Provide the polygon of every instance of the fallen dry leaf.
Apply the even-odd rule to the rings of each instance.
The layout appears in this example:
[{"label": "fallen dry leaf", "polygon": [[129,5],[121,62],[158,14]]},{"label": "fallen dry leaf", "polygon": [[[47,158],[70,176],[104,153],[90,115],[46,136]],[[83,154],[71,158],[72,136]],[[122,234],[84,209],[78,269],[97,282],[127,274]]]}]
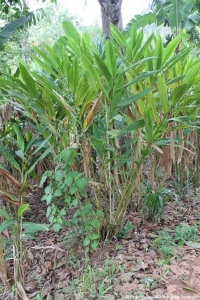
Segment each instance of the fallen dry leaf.
[{"label": "fallen dry leaf", "polygon": [[114,290],[117,292],[122,293],[120,294],[125,295],[132,291],[133,291],[137,290],[138,286],[135,282],[131,283],[126,283],[122,285],[118,285],[114,287]]},{"label": "fallen dry leaf", "polygon": [[192,266],[193,270],[197,273],[200,274],[200,266]]},{"label": "fallen dry leaf", "polygon": [[173,293],[175,290],[176,292],[177,286],[178,285],[168,285],[167,287],[167,291],[171,293]]},{"label": "fallen dry leaf", "polygon": [[169,267],[173,273],[180,276],[185,275],[189,275],[190,273],[189,271],[185,269],[180,267],[177,265],[170,265]]},{"label": "fallen dry leaf", "polygon": [[190,241],[185,241],[185,243],[186,245],[191,247],[194,248],[200,249],[200,243],[198,243]]}]

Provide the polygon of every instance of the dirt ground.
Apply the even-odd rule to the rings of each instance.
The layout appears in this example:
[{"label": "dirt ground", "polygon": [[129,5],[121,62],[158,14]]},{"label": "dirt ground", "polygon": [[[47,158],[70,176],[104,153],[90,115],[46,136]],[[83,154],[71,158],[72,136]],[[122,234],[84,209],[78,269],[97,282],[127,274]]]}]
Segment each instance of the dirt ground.
[{"label": "dirt ground", "polygon": [[[154,241],[158,236],[159,230],[166,229],[173,230],[177,225],[182,224],[191,226],[199,221],[200,217],[200,202],[199,191],[197,188],[194,196],[186,195],[185,199],[181,201],[181,205],[176,202],[171,202],[166,205],[164,213],[159,223],[145,221],[140,212],[129,212],[126,217],[127,221],[135,226],[125,238],[114,238],[110,241],[104,241],[100,242],[97,250],[90,254],[89,261],[84,261],[85,256],[84,249],[78,244],[77,240],[71,241],[66,238],[68,233],[65,230],[58,233],[53,232],[51,229],[47,232],[41,232],[32,239],[26,241],[24,246],[27,250],[27,257],[24,265],[25,283],[25,289],[27,294],[30,299],[66,300],[81,299],[158,299],[183,299],[187,300],[200,299],[200,245],[199,241],[194,242],[186,241],[182,247],[175,247],[175,252],[168,262],[163,252],[154,246]],[[98,272],[104,269],[106,261],[109,261],[109,269],[115,264],[120,271],[115,272],[111,281],[111,288],[100,298],[91,295],[88,291],[81,297],[76,296],[76,293],[70,295],[66,290],[73,289],[70,282],[73,280],[81,279],[86,265],[91,267]],[[48,223],[45,215],[46,211],[46,206],[37,196],[37,190],[33,191],[29,200],[29,209],[25,216],[25,220],[37,223]],[[1,299],[14,299],[4,292]],[[12,258],[10,261],[10,268],[12,271]],[[200,230],[197,228],[197,235],[200,235]],[[77,288],[77,283],[74,288],[74,292]]]}]

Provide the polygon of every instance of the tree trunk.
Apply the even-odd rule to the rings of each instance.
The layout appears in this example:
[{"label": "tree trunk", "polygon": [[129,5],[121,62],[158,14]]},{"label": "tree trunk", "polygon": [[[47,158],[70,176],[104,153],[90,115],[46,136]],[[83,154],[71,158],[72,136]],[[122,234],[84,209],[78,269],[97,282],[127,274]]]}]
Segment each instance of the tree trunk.
[{"label": "tree trunk", "polygon": [[123,29],[122,14],[121,12],[122,0],[98,0],[99,3],[101,7],[102,21],[102,35],[107,37],[108,38],[110,34],[110,23],[114,24],[121,32]]}]

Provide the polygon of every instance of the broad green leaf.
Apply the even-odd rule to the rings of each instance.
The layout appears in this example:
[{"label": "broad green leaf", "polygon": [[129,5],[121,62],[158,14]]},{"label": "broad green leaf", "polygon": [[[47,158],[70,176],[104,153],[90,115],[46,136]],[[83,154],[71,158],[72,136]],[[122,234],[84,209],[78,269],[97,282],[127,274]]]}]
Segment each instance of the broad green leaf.
[{"label": "broad green leaf", "polygon": [[82,54],[81,57],[82,62],[85,68],[88,72],[95,80],[96,81],[97,81],[101,89],[107,97],[107,92],[103,85],[100,77],[97,70],[93,65],[88,59],[85,55]]},{"label": "broad green leaf", "polygon": [[178,86],[173,90],[171,98],[172,98],[172,101],[173,105],[177,103],[183,96],[188,90],[188,86],[187,84],[183,84],[179,86]]},{"label": "broad green leaf", "polygon": [[144,127],[144,119],[139,119],[141,120],[138,120],[129,125],[124,128],[120,130],[115,129],[110,131],[107,131],[107,134],[112,136],[113,137],[117,137],[125,135],[130,132],[130,131],[139,129],[140,128]]},{"label": "broad green leaf", "polygon": [[33,235],[40,231],[48,231],[48,230],[50,226],[51,225],[43,224],[38,224],[30,222],[26,222],[22,224],[24,229],[23,234],[28,236]]},{"label": "broad green leaf", "polygon": [[6,210],[6,208],[4,205],[2,210],[1,208],[0,211],[0,215],[4,217],[4,219],[8,220],[9,219],[9,215]]},{"label": "broad green leaf", "polygon": [[43,148],[49,145],[47,143],[51,137],[51,135],[49,135],[46,139],[42,141],[32,154],[33,155],[37,153]]},{"label": "broad green leaf", "polygon": [[88,183],[89,179],[84,177],[82,178],[77,179],[76,184],[77,187],[82,190],[85,189]]},{"label": "broad green leaf", "polygon": [[69,177],[65,178],[64,183],[68,186],[70,187],[72,185],[73,179],[71,176],[67,176]]},{"label": "broad green leaf", "polygon": [[25,174],[24,179],[26,180],[28,176],[34,169],[36,165],[39,161],[43,159],[51,152],[52,148],[53,147],[49,147],[46,151],[42,153],[42,154],[33,164],[28,170]]},{"label": "broad green leaf", "polygon": [[194,80],[194,78],[198,75],[200,68],[200,64],[197,64],[195,65],[189,69],[183,81],[183,83],[187,84],[189,86],[193,84]]},{"label": "broad green leaf", "polygon": [[[18,28],[22,26],[30,20],[30,17],[24,16],[22,16],[7,24],[1,29],[0,34],[0,51],[3,50],[5,42],[7,41],[12,34],[18,30]],[[5,5],[7,5],[6,3]]]},{"label": "broad green leaf", "polygon": [[18,209],[17,213],[18,217],[21,217],[26,210],[28,210],[29,206],[29,204],[22,204]]},{"label": "broad green leaf", "polygon": [[163,42],[160,35],[159,36],[158,34],[157,39],[155,46],[154,56],[156,57],[154,61],[154,69],[156,70],[160,70],[160,69],[162,65],[163,48]]},{"label": "broad green leaf", "polygon": [[0,144],[0,151],[5,158],[10,164],[11,166],[15,168],[19,171],[21,171],[19,164],[18,164],[14,158],[3,145]]},{"label": "broad green leaf", "polygon": [[56,197],[62,196],[62,191],[60,189],[56,189],[55,193],[54,194],[55,198]]},{"label": "broad green leaf", "polygon": [[164,77],[162,74],[160,74],[158,80],[158,85],[159,97],[161,104],[162,108],[162,112],[165,114],[167,113],[169,109],[168,106],[167,92],[167,88]]},{"label": "broad green leaf", "polygon": [[21,133],[19,126],[15,123],[13,126],[15,132],[17,136],[17,140],[19,147],[22,152],[24,152],[24,140]]},{"label": "broad green leaf", "polygon": [[27,87],[27,90],[32,98],[36,98],[37,100],[38,95],[36,82],[35,81],[28,71],[25,66],[20,63],[19,66],[20,73],[23,80]]},{"label": "broad green leaf", "polygon": [[0,233],[1,233],[6,229],[11,227],[17,220],[13,218],[12,219],[6,220],[4,221],[0,227]]},{"label": "broad green leaf", "polygon": [[[93,241],[90,246],[91,246],[92,249],[95,250],[97,249],[98,243],[97,241]],[[109,287],[109,288],[108,287],[106,291],[109,289],[110,289],[113,287]]]},{"label": "broad green leaf", "polygon": [[79,45],[80,41],[80,35],[76,29],[70,21],[66,21],[62,22],[62,25],[65,32],[66,37],[70,37],[72,39]]},{"label": "broad green leaf", "polygon": [[153,94],[152,93],[148,93],[147,95],[148,105],[150,107],[153,119],[158,123],[160,121],[160,117],[159,117],[156,105],[156,100]]},{"label": "broad green leaf", "polygon": [[99,228],[101,225],[100,221],[98,220],[100,219],[93,219],[91,223],[91,225],[95,228]]},{"label": "broad green leaf", "polygon": [[88,246],[90,243],[90,239],[86,237],[83,242],[84,247]]},{"label": "broad green leaf", "polygon": [[156,71],[149,71],[151,72],[146,72],[142,74],[135,78],[131,81],[119,88],[120,89],[124,89],[131,85],[132,84],[133,84],[141,80],[142,79],[143,79],[156,73],[158,72]]},{"label": "broad green leaf", "polygon": [[130,105],[137,101],[137,100],[142,98],[151,91],[153,90],[152,88],[148,88],[139,93],[134,95],[134,96],[131,97],[123,100],[122,101],[118,106],[122,107],[128,105]]},{"label": "broad green leaf", "polygon": [[120,46],[124,49],[126,46],[127,48],[127,42],[126,40],[120,31],[111,23],[110,22],[111,35],[114,39],[119,45]]},{"label": "broad green leaf", "polygon": [[80,79],[79,68],[79,64],[77,58],[73,58],[75,59],[72,62],[71,69],[69,75],[69,83],[72,95],[74,96],[76,94],[78,87]]},{"label": "broad green leaf", "polygon": [[130,20],[128,24],[126,25],[125,32],[122,33],[127,37],[130,32],[130,31],[132,28],[132,26],[135,26],[138,30],[139,28],[143,28],[147,25],[153,24],[156,23],[156,19],[155,15],[151,12],[150,13],[142,15],[134,15],[134,18]]},{"label": "broad green leaf", "polygon": [[53,223],[53,228],[54,232],[58,233],[59,232],[61,228],[61,224],[57,223],[55,223],[54,225]]},{"label": "broad green leaf", "polygon": [[174,52],[176,49],[181,39],[181,36],[178,36],[176,37],[171,41],[170,42],[164,50],[163,53],[162,61],[162,65],[166,63],[168,59],[172,56],[174,56]]},{"label": "broad green leaf", "polygon": [[114,78],[117,72],[116,60],[116,56],[113,45],[110,40],[107,40],[106,45],[105,43],[106,55],[106,62],[111,74],[112,74],[113,78]]},{"label": "broad green leaf", "polygon": [[98,67],[98,70],[101,74],[106,80],[112,89],[113,82],[112,81],[112,76],[107,66],[103,60],[95,53],[94,54],[94,58]]},{"label": "broad green leaf", "polygon": [[131,161],[133,159],[130,157],[126,158],[124,158],[122,159],[111,168],[111,170],[115,170],[114,169],[123,165],[126,164],[126,163]]}]

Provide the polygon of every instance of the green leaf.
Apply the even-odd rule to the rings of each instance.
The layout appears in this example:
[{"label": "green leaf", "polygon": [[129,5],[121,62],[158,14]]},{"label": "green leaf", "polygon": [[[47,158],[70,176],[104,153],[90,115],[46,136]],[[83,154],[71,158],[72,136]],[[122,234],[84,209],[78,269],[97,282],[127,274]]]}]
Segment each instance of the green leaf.
[{"label": "green leaf", "polygon": [[172,95],[172,101],[173,105],[177,103],[183,96],[188,90],[188,86],[187,84],[183,84],[179,86],[178,86],[173,90]]},{"label": "green leaf", "polygon": [[97,249],[98,243],[97,241],[93,241],[90,246],[91,246],[92,249],[95,250]]},{"label": "green leaf", "polygon": [[165,114],[167,113],[169,108],[168,107],[167,91],[167,87],[165,81],[164,76],[161,74],[158,79],[158,86],[159,96],[161,103],[162,108],[162,112]]},{"label": "green leaf", "polygon": [[55,223],[54,225],[53,223],[53,228],[54,232],[58,233],[60,231],[61,225],[59,223]]},{"label": "green leaf", "polygon": [[72,195],[76,193],[78,189],[77,188],[77,187],[72,186],[69,190],[69,194],[70,194]]},{"label": "green leaf", "polygon": [[139,119],[141,120],[138,120],[129,125],[124,128],[120,130],[116,130],[116,129],[109,131],[107,131],[107,134],[112,135],[110,136],[117,137],[122,136],[128,133],[133,130],[136,130],[140,128],[144,127],[144,119]]},{"label": "green leaf", "polygon": [[24,141],[22,136],[21,133],[19,126],[15,123],[13,126],[15,132],[17,136],[17,140],[19,147],[22,152],[24,152]]},{"label": "green leaf", "polygon": [[39,161],[43,159],[51,152],[52,148],[53,147],[49,147],[46,151],[42,153],[42,154],[34,163],[25,174],[24,179],[26,180],[28,175],[33,171],[36,165]]},{"label": "green leaf", "polygon": [[6,229],[12,226],[17,220],[12,218],[13,219],[5,220],[0,227],[0,233],[1,233]]},{"label": "green leaf", "polygon": [[102,211],[98,210],[97,211],[97,216],[102,217],[104,217],[104,215]]},{"label": "green leaf", "polygon": [[66,164],[70,158],[71,153],[71,149],[66,150],[68,151],[63,151],[60,155],[61,158]]},{"label": "green leaf", "polygon": [[86,237],[83,242],[84,247],[88,246],[90,243],[90,239]]},{"label": "green leaf", "polygon": [[62,195],[62,191],[59,189],[57,189],[54,194],[55,197],[58,197]]},{"label": "green leaf", "polygon": [[106,45],[105,43],[106,55],[106,63],[113,77],[114,78],[117,72],[116,56],[113,45],[110,40],[107,40]]},{"label": "green leaf", "polygon": [[120,46],[124,49],[126,46],[127,48],[127,42],[126,40],[120,31],[111,23],[110,22],[111,35],[114,39],[119,45]]},{"label": "green leaf", "polygon": [[58,216],[65,216],[66,214],[66,212],[64,208],[63,208],[59,211]]},{"label": "green leaf", "polygon": [[65,203],[69,203],[71,201],[71,197],[69,195],[67,196],[66,197],[64,201]]},{"label": "green leaf", "polygon": [[88,72],[96,82],[98,82],[99,87],[100,87],[106,96],[107,96],[107,92],[103,85],[100,77],[97,70],[94,66],[88,59],[84,54],[80,54],[83,65]]},{"label": "green leaf", "polygon": [[89,179],[84,177],[82,178],[77,179],[76,184],[77,187],[82,190],[85,189],[88,183]]},{"label": "green leaf", "polygon": [[34,79],[32,77],[28,71],[25,66],[20,63],[19,66],[20,73],[23,80],[27,87],[27,90],[31,97],[37,99],[38,95],[36,83]]},{"label": "green leaf", "polygon": [[130,20],[128,24],[126,26],[125,31],[124,33],[127,38],[128,36],[128,32],[129,34],[131,30],[134,25],[137,29],[142,28],[143,28],[147,25],[153,24],[156,23],[156,19],[155,15],[151,12],[150,13],[142,15],[134,15],[134,18]]},{"label": "green leaf", "polygon": [[3,145],[0,144],[0,151],[2,154],[11,165],[12,166],[18,170],[18,171],[22,171],[21,170],[19,165],[14,158]]},{"label": "green leaf", "polygon": [[100,221],[98,220],[100,219],[93,219],[91,223],[91,224],[93,227],[98,229],[101,225]]},{"label": "green leaf", "polygon": [[28,236],[33,235],[38,232],[41,231],[48,231],[48,230],[50,226],[51,225],[43,224],[37,224],[30,222],[27,222],[23,223],[23,225],[24,230],[23,234]]},{"label": "green leaf", "polygon": [[29,204],[22,204],[18,209],[17,213],[18,217],[21,217],[26,210],[28,210],[29,206]]},{"label": "green leaf", "polygon": [[93,240],[100,238],[99,237],[99,235],[95,233],[93,233],[88,236],[91,240]]},{"label": "green leaf", "polygon": [[80,41],[80,35],[76,29],[70,21],[66,21],[62,22],[62,25],[66,35],[66,37],[70,37],[72,39],[79,45]]},{"label": "green leaf", "polygon": [[0,210],[0,215],[3,216],[7,221],[9,218],[9,216],[6,210],[6,208],[4,205],[3,209]]},{"label": "green leaf", "polygon": [[5,43],[8,39],[18,28],[22,26],[31,19],[30,18],[30,17],[23,16],[5,25],[1,31],[0,32],[0,50],[3,50],[4,46]]},{"label": "green leaf", "polygon": [[98,69],[98,70],[101,74],[107,81],[110,86],[111,88],[113,84],[112,77],[112,76],[107,66],[103,60],[95,53],[94,52],[94,56]]},{"label": "green leaf", "polygon": [[180,41],[181,37],[182,36],[178,36],[176,37],[171,41],[170,42],[164,50],[162,60],[162,65],[167,62],[168,59],[172,56],[174,56],[174,52],[176,49]]},{"label": "green leaf", "polygon": [[118,106],[122,107],[128,105],[132,104],[137,101],[137,100],[142,98],[151,91],[153,90],[152,88],[148,88],[139,93],[134,95],[134,96],[128,98],[123,100],[122,101]]},{"label": "green leaf", "polygon": [[74,96],[76,94],[78,87],[80,79],[79,68],[79,64],[77,58],[73,58],[75,59],[72,61],[71,71],[70,69],[69,78],[69,83],[72,95]]},{"label": "green leaf", "polygon": [[194,82],[195,77],[198,75],[200,68],[200,64],[197,64],[195,65],[189,69],[189,70],[185,76],[184,81],[183,79],[183,84],[187,84],[188,86],[193,84]]},{"label": "green leaf", "polygon": [[154,68],[155,70],[159,70],[161,68],[162,64],[163,47],[163,43],[162,39],[160,35],[158,35],[156,43],[155,48],[154,56],[156,57],[154,61]]},{"label": "green leaf", "polygon": [[73,206],[75,206],[75,208],[78,204],[78,199],[74,199],[72,202]]},{"label": "green leaf", "polygon": [[64,182],[66,185],[70,187],[71,186],[73,181],[73,177],[69,176],[66,178],[65,178]]}]

